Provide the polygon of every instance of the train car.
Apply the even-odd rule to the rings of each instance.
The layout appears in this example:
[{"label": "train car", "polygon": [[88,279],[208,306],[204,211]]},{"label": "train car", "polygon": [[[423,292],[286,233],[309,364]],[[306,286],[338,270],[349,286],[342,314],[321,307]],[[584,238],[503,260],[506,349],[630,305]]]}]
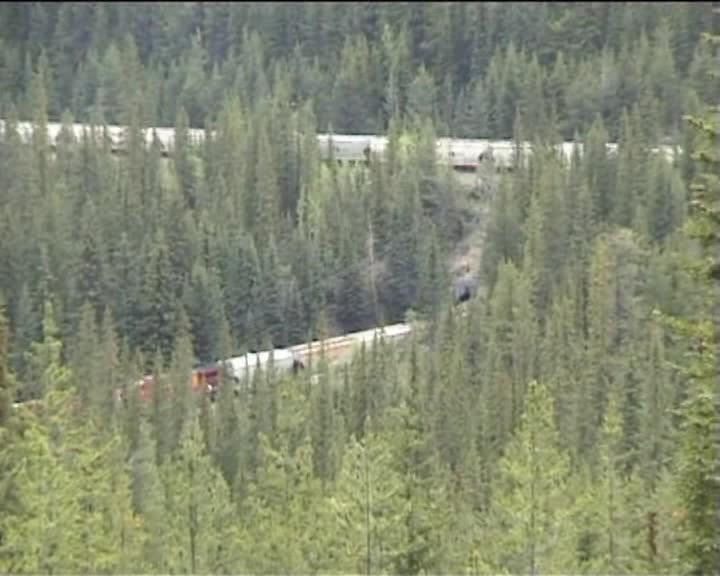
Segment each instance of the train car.
[{"label": "train car", "polygon": [[373,144],[378,149],[378,143],[373,141],[373,136],[351,135],[332,135],[322,134],[317,136],[322,160],[328,160],[332,157],[339,162],[368,162],[373,149]]},{"label": "train car", "polygon": [[[215,399],[221,386],[225,385],[223,379],[225,375],[229,377],[233,386],[242,381],[252,381],[257,370],[266,370],[271,367],[279,373],[296,372],[310,365],[313,357],[317,358],[324,353],[326,359],[331,362],[348,361],[361,345],[371,346],[377,340],[394,341],[402,339],[410,334],[411,326],[407,324],[396,324],[347,334],[319,341],[315,341],[286,348],[257,352],[252,352],[193,369],[189,385],[194,394],[209,394],[211,399]],[[137,393],[143,402],[148,403],[152,401],[157,382],[153,375],[146,375],[133,383],[132,389]],[[115,398],[120,402],[126,402],[124,391],[118,391]]]},{"label": "train car", "polygon": [[437,138],[436,145],[438,159],[450,165],[459,170],[476,170],[482,161],[489,148],[488,141],[480,140],[465,140],[463,141],[446,138]]},{"label": "train car", "polygon": [[[196,394],[209,393],[214,395],[219,387],[220,383],[220,365],[208,365],[195,368],[190,375],[189,384],[191,391]],[[156,379],[154,375],[148,374],[137,380],[133,383],[131,390],[138,394],[142,401],[148,403],[152,401],[157,383]],[[118,390],[116,393],[116,400],[124,402],[126,398],[124,390]]]},{"label": "train car", "polygon": [[[474,170],[490,155],[496,169],[504,170],[511,169],[514,165],[518,149],[513,140],[495,140],[438,138],[436,142],[438,159],[458,170]],[[321,156],[325,161],[332,156],[339,162],[365,162],[373,155],[383,156],[387,146],[387,137],[372,135],[317,134],[317,138]],[[128,128],[124,126],[109,125],[94,127],[95,139],[108,141],[112,152],[123,153],[127,148]],[[158,140],[163,156],[170,156],[175,147],[175,129],[171,127],[140,128],[146,145],[150,146],[154,140]],[[16,122],[16,130],[24,142],[31,142],[35,124],[30,122]],[[48,142],[51,147],[56,146],[62,130],[62,123],[48,122],[47,127]],[[651,153],[662,153],[668,161],[673,161],[681,149],[670,144],[652,148]],[[91,133],[91,126],[77,123],[69,127],[77,143]],[[564,142],[558,146],[558,151],[562,153],[566,160],[570,160],[574,146],[577,145],[582,155],[582,143]],[[200,129],[188,129],[188,138],[191,143],[202,143],[206,136],[205,131]],[[527,159],[532,152],[530,142],[524,142],[522,146],[523,157]],[[618,148],[617,143],[607,143],[608,154],[615,154]],[[0,118],[0,134],[5,133],[5,121]]]},{"label": "train car", "polygon": [[387,341],[395,341],[403,338],[410,334],[412,327],[408,324],[397,324],[351,333],[319,341],[315,341],[291,347],[289,350],[306,365],[312,364],[312,358],[318,358],[323,354],[328,362],[339,362],[349,360],[356,351],[364,344],[368,346],[372,345],[376,339],[383,339]]},{"label": "train car", "polygon": [[474,171],[484,164],[490,165],[497,170],[509,170],[514,167],[518,151],[526,158],[531,152],[530,143],[524,143],[519,149],[512,140],[462,139],[438,138],[436,142],[437,156],[439,160],[448,164],[458,171]]},{"label": "train car", "polygon": [[252,380],[256,370],[263,370],[267,369],[271,366],[275,369],[281,372],[292,370],[295,365],[296,356],[289,350],[283,349],[277,349],[255,353],[248,353],[244,355],[227,359],[222,362],[232,378],[239,382],[245,379]]}]

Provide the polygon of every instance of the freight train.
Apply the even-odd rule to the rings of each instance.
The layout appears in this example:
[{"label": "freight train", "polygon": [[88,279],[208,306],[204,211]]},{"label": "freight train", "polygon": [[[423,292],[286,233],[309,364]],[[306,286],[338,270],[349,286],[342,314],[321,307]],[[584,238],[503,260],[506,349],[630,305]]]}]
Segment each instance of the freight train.
[{"label": "freight train", "polygon": [[[527,141],[519,146],[512,140],[467,139],[437,138],[436,143],[436,153],[438,161],[446,164],[458,171],[473,171],[486,164],[497,170],[508,170],[514,168],[519,152],[525,160],[532,154],[532,147]],[[343,163],[360,163],[369,161],[371,156],[383,157],[388,143],[388,138],[384,136],[366,135],[318,134],[317,139],[321,158],[326,161],[331,159]],[[92,127],[84,124],[76,123],[68,126],[76,142],[82,141],[84,134],[91,135],[99,142],[105,142],[113,153],[122,153],[126,151],[127,127],[114,125]],[[156,140],[163,156],[171,156],[174,148],[175,128],[142,128],[142,134],[148,146]],[[582,155],[583,143],[565,142],[554,147],[569,162],[576,147]],[[48,145],[55,147],[62,134],[62,123],[47,123]],[[33,122],[18,122],[15,128],[20,138],[26,142],[32,142]],[[665,145],[651,149],[655,153],[661,153],[671,162],[680,150],[675,146]],[[207,132],[197,129],[188,129],[188,141],[196,144],[204,141]],[[615,143],[607,143],[608,154],[615,154],[619,145]],[[5,121],[0,118],[0,136],[5,134]]]},{"label": "freight train", "polygon": [[[314,358],[318,358],[323,354],[328,362],[335,363],[346,361],[364,344],[370,346],[376,341],[395,342],[405,338],[413,331],[410,324],[401,323],[347,334],[319,341],[310,342],[290,347],[257,352],[250,352],[240,356],[229,358],[195,368],[190,375],[189,385],[194,394],[208,394],[211,400],[215,399],[221,386],[227,383],[233,386],[236,391],[240,382],[251,382],[256,371],[272,368],[280,373],[297,372],[311,366]],[[145,375],[134,383],[133,387],[144,402],[151,402],[157,379],[152,375]],[[127,399],[125,391],[119,390],[115,396],[119,402]]]}]

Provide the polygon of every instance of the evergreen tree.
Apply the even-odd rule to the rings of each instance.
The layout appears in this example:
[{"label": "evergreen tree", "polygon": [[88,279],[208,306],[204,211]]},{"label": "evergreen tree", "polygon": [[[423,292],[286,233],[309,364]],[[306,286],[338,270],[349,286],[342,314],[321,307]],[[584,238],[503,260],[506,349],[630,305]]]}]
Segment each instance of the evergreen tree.
[{"label": "evergreen tree", "polygon": [[5,428],[12,417],[12,410],[15,397],[15,382],[10,369],[9,342],[9,332],[5,312],[5,304],[1,295],[0,298],[0,427]]},{"label": "evergreen tree", "polygon": [[408,96],[407,111],[410,118],[416,121],[422,119],[434,119],[436,110],[435,94],[436,90],[431,76],[428,73],[423,65],[418,72],[408,88]]},{"label": "evergreen tree", "polygon": [[143,422],[140,426],[140,431],[138,445],[131,457],[132,475],[132,498],[134,510],[139,514],[142,519],[146,536],[143,546],[142,553],[143,564],[148,570],[161,571],[166,567],[165,534],[166,527],[165,514],[165,489],[161,481],[156,461],[156,449],[147,423]]},{"label": "evergreen tree", "polygon": [[673,443],[672,421],[670,417],[670,413],[675,403],[665,350],[665,337],[664,332],[657,322],[652,322],[647,363],[641,397],[642,407],[642,419],[640,425],[640,437],[639,444],[645,452],[642,461],[652,487],[659,481],[662,470],[669,461]]},{"label": "evergreen tree", "polygon": [[502,178],[497,193],[491,200],[492,204],[491,214],[486,231],[485,246],[482,259],[482,267],[484,279],[488,286],[493,286],[496,280],[499,266],[508,261],[518,262],[521,250],[522,232],[520,225],[520,215],[515,193],[511,186],[509,178]]},{"label": "evergreen tree", "polygon": [[11,469],[19,486],[17,496],[20,508],[3,515],[0,526],[3,537],[0,565],[4,571],[16,573],[31,572],[71,571],[79,569],[75,558],[78,551],[83,549],[79,539],[82,526],[81,514],[78,508],[77,485],[66,467],[60,466],[60,454],[54,453],[56,449],[49,437],[49,430],[35,421],[28,429],[24,440],[19,447],[25,459],[25,465],[21,467],[17,461]]},{"label": "evergreen tree", "polygon": [[231,570],[235,542],[233,537],[234,525],[229,490],[222,476],[214,467],[211,460],[204,452],[204,443],[198,418],[188,421],[183,431],[179,449],[165,465],[161,472],[166,488],[166,522],[167,554],[166,567],[167,571],[204,572],[225,572]]},{"label": "evergreen tree", "polygon": [[323,488],[334,480],[339,466],[339,453],[338,447],[342,445],[337,430],[337,415],[330,380],[330,373],[326,362],[321,359],[318,368],[320,375],[320,384],[312,388],[311,397],[311,411],[313,458],[314,470],[317,477],[321,480]]},{"label": "evergreen tree", "polygon": [[62,364],[62,342],[58,339],[59,334],[52,303],[48,301],[45,305],[44,310],[42,340],[31,344],[30,351],[26,353],[26,360],[28,367],[26,390],[26,398],[39,399],[53,388],[62,389],[66,388],[70,382],[70,374],[67,368]]},{"label": "evergreen tree", "polygon": [[593,494],[595,502],[587,507],[596,515],[589,525],[597,530],[597,548],[591,553],[593,570],[616,573],[622,573],[632,570],[634,563],[633,554],[637,552],[632,532],[632,504],[626,500],[628,496],[625,489],[626,481],[622,471],[625,467],[623,462],[627,455],[623,450],[622,417],[620,412],[617,392],[613,392],[610,397],[599,443],[599,477]]},{"label": "evergreen tree", "polygon": [[369,573],[391,569],[393,560],[400,551],[404,536],[405,524],[401,521],[404,511],[404,500],[401,496],[402,484],[401,477],[390,464],[391,455],[387,440],[369,432],[360,443],[353,439],[345,451],[343,462],[337,482],[336,493],[330,502],[335,514],[336,531],[330,545],[339,553],[335,565],[346,571]]},{"label": "evergreen tree", "polygon": [[[718,483],[717,306],[717,112],[702,110],[718,94],[716,43],[703,41],[713,5],[608,4],[410,5],[174,5],[165,10],[128,4],[94,5],[0,5],[0,289],[8,317],[0,323],[0,573],[53,572],[482,572],[505,571],[718,572]],[[216,397],[193,397],[189,379],[195,364],[405,320],[414,326],[410,348],[377,338],[342,369],[328,350],[291,377],[270,366],[238,381],[225,371]],[[439,166],[437,132],[452,136],[515,140],[493,152],[514,165],[504,174],[488,152],[476,174],[464,176]],[[477,298],[456,308],[447,301],[450,260],[466,244],[482,257]],[[359,166],[344,166],[345,143],[336,138],[321,152],[315,131],[388,135],[385,150]],[[585,143],[559,153],[550,147],[562,139]],[[93,124],[84,135],[74,132],[73,121]],[[660,145],[675,146],[675,159],[664,155]]]},{"label": "evergreen tree", "polygon": [[565,516],[569,502],[566,485],[569,468],[567,456],[559,449],[551,401],[546,387],[533,381],[528,388],[526,407],[520,427],[498,465],[497,492],[493,500],[492,531],[498,545],[494,563],[496,569],[509,568],[515,571],[528,570],[531,574],[537,571],[562,571],[571,569],[572,559]]},{"label": "evergreen tree", "polygon": [[[710,320],[697,321],[686,323],[686,332],[693,350],[687,370],[691,385],[682,409],[681,439],[677,485],[684,507],[684,517],[681,526],[681,553],[684,569],[693,574],[711,573],[718,570],[720,554],[718,547],[718,512],[720,500],[720,486],[718,468],[720,446],[718,416],[717,369],[713,351],[717,344],[717,326]],[[709,172],[699,172],[694,189],[693,208],[688,233],[699,240],[703,248],[702,259],[697,266],[706,305],[716,313],[719,263],[717,259],[718,237],[717,233],[718,207],[718,180],[713,171],[720,163],[715,148],[718,136],[717,111],[707,119],[690,119],[703,136],[705,144],[697,156]]]},{"label": "evergreen tree", "polygon": [[141,321],[139,328],[139,343],[142,350],[147,354],[152,354],[158,349],[162,352],[165,358],[169,358],[173,347],[175,319],[177,308],[175,293],[172,280],[173,273],[169,260],[168,250],[161,233],[148,251],[145,262],[139,305],[139,314]]},{"label": "evergreen tree", "polygon": [[255,231],[255,237],[258,245],[264,247],[268,246],[270,237],[279,234],[278,224],[280,216],[279,209],[280,194],[276,171],[275,156],[271,147],[269,137],[266,130],[261,129],[258,142],[257,153],[257,160],[254,191],[254,198],[247,203],[250,219],[247,224],[250,229]]}]

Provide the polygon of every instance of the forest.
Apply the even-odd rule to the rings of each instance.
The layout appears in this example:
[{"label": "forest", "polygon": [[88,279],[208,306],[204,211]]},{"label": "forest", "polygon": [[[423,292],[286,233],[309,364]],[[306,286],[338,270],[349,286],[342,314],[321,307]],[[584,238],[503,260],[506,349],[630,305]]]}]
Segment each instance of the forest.
[{"label": "forest", "polygon": [[[431,574],[720,574],[720,74],[720,11],[710,3],[460,3],[199,3],[7,3],[0,4],[0,262],[0,574],[256,573]],[[271,368],[213,398],[191,394],[187,377],[196,365],[252,351],[278,348],[396,322],[414,326],[407,341],[362,346],[347,364],[319,357],[313,369],[287,375]],[[471,187],[436,158],[435,141],[441,136],[531,141],[534,153],[503,173],[478,172]],[[352,166],[320,159],[317,133],[388,135],[386,154]],[[56,146],[48,143],[47,122],[126,125],[127,153],[64,129]],[[458,306],[452,291],[458,245],[477,241],[477,294]],[[147,147],[141,130],[155,126],[175,127],[175,150],[165,158],[157,142]],[[151,372],[158,391],[149,403],[132,393],[119,403],[116,393]],[[569,160],[552,149],[565,140],[584,144]],[[35,123],[29,141],[16,132],[20,120]],[[673,160],[653,151],[667,143],[677,148]],[[202,143],[189,139],[190,127],[207,131]]]}]

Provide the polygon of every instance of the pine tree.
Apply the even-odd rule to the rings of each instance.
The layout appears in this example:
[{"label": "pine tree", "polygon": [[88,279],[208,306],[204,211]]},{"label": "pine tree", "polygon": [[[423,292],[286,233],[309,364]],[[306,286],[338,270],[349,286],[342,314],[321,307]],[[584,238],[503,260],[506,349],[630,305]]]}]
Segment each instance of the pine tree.
[{"label": "pine tree", "polygon": [[368,292],[367,285],[367,270],[368,264],[358,252],[357,247],[351,236],[351,231],[346,229],[342,233],[341,247],[342,252],[339,260],[340,274],[337,298],[337,317],[343,325],[345,332],[353,332],[366,325],[371,314],[371,296]]},{"label": "pine tree", "polygon": [[204,443],[198,418],[188,421],[183,431],[179,449],[165,465],[161,472],[166,488],[166,522],[167,554],[166,571],[179,571],[196,573],[215,572],[229,572],[233,570],[232,560],[234,556],[234,525],[229,490],[222,476],[213,465],[211,460],[204,450]]},{"label": "pine tree", "polygon": [[508,178],[502,178],[497,192],[492,199],[491,215],[487,225],[485,243],[481,264],[484,279],[488,286],[493,286],[497,278],[498,268],[504,263],[510,261],[518,264],[523,240],[523,232],[520,221],[521,215],[515,190]]},{"label": "pine tree", "polygon": [[10,369],[11,366],[9,352],[9,332],[5,312],[5,304],[4,299],[0,293],[0,429],[6,428],[12,417],[12,410],[15,397],[15,388],[16,384]]},{"label": "pine tree", "polygon": [[256,241],[259,246],[267,247],[271,237],[278,235],[280,231],[279,226],[280,215],[279,211],[280,193],[277,175],[277,167],[274,161],[275,155],[270,145],[270,137],[266,128],[260,131],[257,150],[257,162],[255,176],[254,197],[252,201],[247,204],[251,219],[247,224],[249,229],[254,230]]},{"label": "pine tree", "polygon": [[613,211],[611,192],[613,186],[610,162],[607,157],[606,147],[609,137],[602,120],[598,117],[594,122],[587,136],[587,142],[584,157],[590,193],[593,200],[593,214],[597,222],[604,222]]},{"label": "pine tree", "polygon": [[87,300],[93,305],[97,321],[105,301],[105,283],[106,265],[104,261],[104,248],[100,232],[96,225],[98,216],[93,203],[90,199],[84,207],[82,219],[83,227],[81,249],[79,256],[80,261],[77,273],[77,297],[80,306]]},{"label": "pine tree", "polygon": [[224,311],[222,305],[223,296],[218,275],[214,270],[208,270],[202,265],[198,263],[193,268],[190,287],[185,292],[186,305],[192,328],[194,355],[203,362],[211,362],[220,357],[219,332],[218,328],[224,317]]},{"label": "pine tree", "polygon": [[373,102],[371,90],[372,86],[370,77],[371,71],[370,53],[366,38],[361,35],[346,37],[342,50],[336,79],[333,90],[333,127],[341,133],[372,133],[372,118],[373,110],[377,108],[377,104]]},{"label": "pine tree", "polygon": [[591,565],[593,570],[611,573],[623,573],[632,569],[634,548],[631,528],[632,523],[630,502],[626,501],[625,478],[622,471],[625,467],[624,460],[627,456],[623,446],[622,416],[620,410],[618,392],[615,390],[611,393],[599,443],[599,470],[598,479],[593,494],[595,503],[584,503],[595,515],[589,525],[597,530],[597,545]]},{"label": "pine tree", "polygon": [[[70,571],[79,569],[76,557],[82,549],[78,537],[82,524],[77,497],[77,488],[67,468],[61,465],[62,451],[49,439],[50,430],[36,421],[26,431],[24,440],[18,447],[24,458],[23,467],[16,461],[11,469],[18,486],[17,498],[20,508],[6,512],[0,520],[0,533],[4,536],[0,548],[0,569],[7,573]],[[54,423],[58,424],[57,414]]]},{"label": "pine tree", "polygon": [[[718,534],[718,511],[720,507],[720,475],[718,468],[720,449],[720,426],[718,419],[717,371],[715,353],[718,337],[715,322],[707,320],[685,322],[685,332],[692,347],[689,364],[686,369],[690,382],[687,397],[683,405],[677,487],[684,506],[684,516],[681,526],[681,556],[684,569],[691,574],[711,573],[720,569],[720,554]],[[691,123],[703,136],[704,142],[697,156],[707,171],[699,172],[693,190],[692,209],[688,234],[699,240],[703,249],[702,258],[697,265],[705,307],[717,318],[718,273],[720,266],[718,259],[718,182],[716,171],[720,162],[716,150],[718,135],[717,110],[712,109],[708,119],[690,119]],[[711,41],[717,42],[717,36],[710,36]]]},{"label": "pine tree", "polygon": [[89,406],[91,396],[98,397],[93,392],[96,386],[102,385],[96,380],[97,374],[95,368],[97,364],[97,336],[93,309],[87,302],[81,309],[81,317],[77,336],[71,347],[71,368],[75,377],[75,383],[84,406]]},{"label": "pine tree", "polygon": [[127,460],[127,444],[119,435],[119,430],[114,430],[112,441],[105,453],[106,457],[102,466],[107,469],[108,481],[103,495],[106,506],[103,516],[107,526],[108,539],[111,543],[113,552],[110,556],[112,564],[108,571],[127,572],[138,570],[143,563],[142,547],[147,537],[147,531],[141,517],[134,512],[132,497],[132,475]]},{"label": "pine tree", "polygon": [[156,448],[150,433],[149,425],[144,421],[140,426],[138,445],[131,457],[132,477],[132,498],[134,510],[142,519],[146,537],[142,549],[142,561],[145,569],[155,571],[164,571],[167,564],[165,545],[166,530],[165,503],[165,489],[160,477],[156,461]]},{"label": "pine tree", "polygon": [[658,322],[653,322],[650,329],[647,359],[647,367],[644,371],[644,380],[641,392],[642,419],[640,423],[640,446],[644,453],[642,457],[643,467],[650,485],[654,487],[660,478],[662,470],[669,462],[673,444],[673,436],[671,414],[675,401],[672,385],[669,375],[665,348],[665,334]]},{"label": "pine tree", "polygon": [[289,507],[291,522],[292,532],[299,545],[304,563],[311,571],[322,571],[335,569],[335,565],[332,561],[332,552],[327,543],[330,537],[330,529],[332,511],[324,505],[326,501],[321,498],[321,484],[312,472],[312,466],[313,454],[310,440],[306,435],[302,442],[295,451],[291,466],[295,488],[292,493],[293,497]]},{"label": "pine tree", "polygon": [[[143,537],[140,524],[133,513],[129,478],[124,467],[124,454],[117,447],[120,443],[120,438],[112,434],[93,445],[84,445],[97,436],[96,425],[83,425],[79,431],[83,449],[75,464],[76,468],[71,473],[77,484],[78,502],[82,523],[77,529],[79,543],[84,551],[77,558],[77,570],[84,572],[109,572],[138,566],[140,557],[138,549]],[[77,448],[73,445],[69,449],[77,452]]]},{"label": "pine tree", "polygon": [[640,189],[641,183],[641,176],[638,172],[643,168],[638,159],[644,155],[644,150],[640,147],[629,116],[624,108],[621,118],[618,158],[617,181],[623,184],[624,189],[622,194],[617,194],[613,203],[613,222],[621,226],[630,227],[635,220],[635,214],[638,207],[639,200],[644,191]]},{"label": "pine tree", "polygon": [[522,415],[526,384],[527,380],[522,379],[535,373],[534,347],[535,329],[529,298],[527,283],[512,263],[506,263],[500,269],[496,285],[493,290],[490,302],[488,357],[485,368],[486,380],[488,384],[488,394],[485,400],[491,407],[488,424],[494,450],[501,451]]},{"label": "pine tree", "polygon": [[[404,573],[440,571],[446,568],[447,545],[443,537],[450,527],[450,512],[439,502],[446,502],[448,496],[444,482],[445,478],[434,445],[426,397],[424,389],[424,377],[420,370],[416,352],[411,361],[408,389],[406,393],[407,403],[403,402],[391,415],[388,428],[397,441],[393,447],[397,452],[397,458],[404,488],[403,492],[406,502],[404,517],[406,540],[394,561],[395,570]],[[414,338],[411,344],[417,346],[417,342]]]},{"label": "pine tree", "polygon": [[321,361],[318,368],[320,375],[320,384],[311,390],[311,421],[313,465],[316,476],[321,480],[323,489],[335,479],[339,466],[338,447],[342,439],[338,438],[336,409],[334,405],[333,392],[331,386],[329,369],[326,362]]},{"label": "pine tree", "polygon": [[[468,385],[467,362],[462,349],[464,334],[460,327],[447,327],[446,337],[449,341],[443,349],[441,360],[443,375],[440,379],[440,385],[436,400],[438,409],[435,416],[437,423],[435,427],[439,454],[450,470],[456,489],[465,490],[472,484],[474,475],[473,459],[476,449],[474,442],[475,438],[475,426],[473,416],[475,401],[472,391]],[[452,311],[447,316],[447,323],[452,322]]]},{"label": "pine tree", "polygon": [[9,541],[7,534],[9,528],[7,519],[18,512],[22,513],[21,484],[23,477],[18,477],[23,447],[23,443],[17,441],[17,432],[16,428],[17,414],[14,409],[15,389],[15,383],[10,370],[10,359],[8,353],[8,338],[9,334],[5,317],[5,305],[0,295],[0,465],[6,472],[0,482],[0,509],[5,520],[0,519],[0,569],[8,570],[4,543]]},{"label": "pine tree", "polygon": [[534,381],[529,384],[526,407],[520,427],[498,465],[491,529],[498,545],[494,562],[494,570],[528,571],[531,575],[540,571],[559,572],[571,569],[572,565],[565,519],[569,498],[565,490],[569,468],[567,456],[559,448],[550,395],[545,386]]},{"label": "pine tree", "polygon": [[187,421],[192,420],[196,414],[196,407],[192,393],[190,378],[192,369],[195,364],[189,320],[182,308],[178,315],[178,321],[176,330],[175,345],[168,373],[171,409],[172,425],[172,440],[171,449],[174,450],[185,426]]},{"label": "pine tree", "polygon": [[578,449],[579,445],[578,416],[579,404],[583,400],[578,392],[582,379],[582,362],[584,343],[579,334],[579,328],[576,324],[577,302],[567,284],[564,290],[557,292],[546,325],[545,336],[540,343],[539,355],[540,375],[543,381],[547,382],[553,397],[559,435],[562,447],[569,451],[575,462],[579,458]]},{"label": "pine tree", "polygon": [[323,557],[331,552],[323,547],[323,540],[328,539],[326,514],[318,509],[319,493],[317,482],[312,476],[312,451],[307,436],[296,451],[291,451],[286,441],[281,441],[278,449],[273,448],[266,437],[262,436],[260,440],[261,455],[257,481],[250,487],[248,498],[243,507],[246,525],[251,527],[251,536],[246,543],[248,553],[248,566],[254,572],[282,572],[290,570],[307,570],[312,565],[323,565]]},{"label": "pine tree", "polygon": [[408,76],[409,62],[411,57],[407,43],[407,38],[404,30],[395,36],[391,27],[386,24],[383,30],[382,41],[387,78],[385,90],[384,110],[387,118],[398,117],[404,108],[405,95],[409,80]]},{"label": "pine tree", "polygon": [[414,121],[419,121],[425,119],[435,119],[436,105],[436,90],[432,78],[423,65],[418,72],[408,88],[408,94],[407,113],[410,119]]},{"label": "pine tree", "polygon": [[345,450],[342,466],[338,477],[336,491],[330,502],[335,515],[335,533],[330,545],[339,552],[335,565],[338,570],[367,574],[391,569],[394,560],[406,538],[404,534],[405,527],[401,520],[404,514],[404,502],[401,477],[390,463],[391,455],[387,439],[369,432],[360,443],[353,438]]},{"label": "pine tree", "polygon": [[174,144],[174,160],[176,176],[179,188],[185,201],[185,206],[191,209],[195,207],[197,199],[196,180],[191,152],[188,132],[189,126],[189,121],[188,116],[184,108],[179,108],[175,125]]},{"label": "pine tree", "polygon": [[204,69],[206,65],[207,54],[199,35],[193,36],[183,68],[185,72],[182,86],[178,95],[178,103],[186,110],[191,125],[196,126],[201,125],[202,119],[207,110],[206,106],[207,90],[207,78]]},{"label": "pine tree", "polygon": [[47,67],[47,59],[43,52],[38,61],[38,71],[33,75],[30,98],[34,127],[32,139],[35,171],[33,178],[36,193],[41,198],[47,198],[51,184],[49,173],[49,157],[50,153],[47,130],[48,116],[48,79],[49,71]]},{"label": "pine tree", "polygon": [[[595,248],[590,276],[588,311],[588,356],[586,388],[579,395],[578,423],[580,427],[580,451],[588,450],[594,443],[606,401],[612,375],[610,360],[614,338],[612,318],[615,314],[617,292],[610,277],[611,263],[609,249],[605,241],[597,240]],[[593,395],[593,401],[589,401],[585,395],[587,392]]]},{"label": "pine tree", "polygon": [[143,351],[147,354],[151,354],[159,349],[167,360],[170,356],[173,346],[175,323],[175,318],[177,307],[172,278],[173,272],[170,264],[168,249],[161,232],[151,246],[147,249],[139,304],[140,310],[139,343]]},{"label": "pine tree", "polygon": [[282,347],[286,341],[286,326],[283,320],[283,307],[281,271],[274,237],[271,235],[263,255],[262,280],[259,297],[256,301],[260,304],[263,315],[262,320],[262,325],[271,339],[274,347]]},{"label": "pine tree", "polygon": [[59,333],[55,317],[54,308],[51,302],[46,301],[44,309],[42,340],[31,344],[30,351],[26,353],[26,362],[28,366],[28,372],[26,388],[26,397],[33,399],[40,398],[53,388],[64,389],[69,385],[71,374],[62,362],[62,343],[59,339]]}]

